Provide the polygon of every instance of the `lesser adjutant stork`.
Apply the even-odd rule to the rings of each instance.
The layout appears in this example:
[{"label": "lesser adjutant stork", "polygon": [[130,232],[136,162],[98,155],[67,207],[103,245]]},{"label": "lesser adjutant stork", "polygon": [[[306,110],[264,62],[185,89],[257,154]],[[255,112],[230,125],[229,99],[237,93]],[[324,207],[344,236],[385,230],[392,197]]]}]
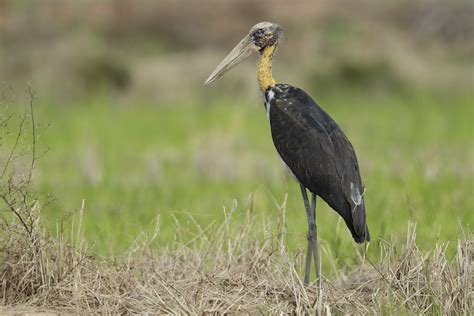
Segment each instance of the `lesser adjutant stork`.
[{"label": "lesser adjutant stork", "polygon": [[[210,84],[254,52],[260,52],[257,76],[259,88],[263,94],[265,108],[269,119],[272,137],[276,149],[281,158],[300,185],[308,222],[308,242],[306,255],[304,283],[308,285],[312,257],[314,257],[318,286],[320,283],[320,268],[316,221],[316,195],[320,197],[343,218],[355,241],[361,243],[371,240],[365,218],[364,189],[355,152],[349,140],[335,121],[303,90],[288,84],[277,83],[272,76],[272,59],[282,34],[282,29],[277,23],[261,22],[252,27],[250,31],[216,68],[204,83]],[[311,203],[308,198],[307,189],[311,192]]]}]

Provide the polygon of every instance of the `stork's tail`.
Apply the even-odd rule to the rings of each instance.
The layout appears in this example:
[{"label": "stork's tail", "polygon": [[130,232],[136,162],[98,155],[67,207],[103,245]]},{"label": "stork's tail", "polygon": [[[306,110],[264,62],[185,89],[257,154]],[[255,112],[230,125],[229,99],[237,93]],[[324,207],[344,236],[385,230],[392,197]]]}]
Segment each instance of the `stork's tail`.
[{"label": "stork's tail", "polygon": [[369,230],[367,224],[365,227],[365,232],[364,230],[363,234],[358,235],[360,234],[355,233],[355,231],[351,229],[351,232],[354,240],[358,243],[363,243],[366,241],[370,241],[370,235]]},{"label": "stork's tail", "polygon": [[368,227],[366,223],[365,205],[363,199],[359,205],[355,205],[351,213],[352,217],[352,226],[347,223],[350,230],[354,239],[358,243],[362,243],[366,241],[370,241],[370,235]]},{"label": "stork's tail", "polygon": [[361,193],[356,185],[351,182],[351,199],[350,204],[351,208],[352,226],[347,223],[349,228],[350,229],[354,239],[358,243],[362,243],[365,241],[370,241],[370,235],[366,221],[365,205],[363,196],[365,191]]}]

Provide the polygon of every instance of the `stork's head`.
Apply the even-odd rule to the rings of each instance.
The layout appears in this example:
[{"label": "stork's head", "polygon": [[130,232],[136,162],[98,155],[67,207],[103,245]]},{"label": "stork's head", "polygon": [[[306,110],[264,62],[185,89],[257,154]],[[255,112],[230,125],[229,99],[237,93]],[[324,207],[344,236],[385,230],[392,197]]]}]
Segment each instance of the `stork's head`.
[{"label": "stork's head", "polygon": [[268,46],[272,46],[277,44],[282,35],[283,31],[281,27],[278,24],[269,22],[260,22],[252,27],[249,32],[225,58],[216,68],[211,74],[205,82],[206,85],[211,83],[222,76],[226,72],[234,67],[253,53],[258,51],[262,51]]}]

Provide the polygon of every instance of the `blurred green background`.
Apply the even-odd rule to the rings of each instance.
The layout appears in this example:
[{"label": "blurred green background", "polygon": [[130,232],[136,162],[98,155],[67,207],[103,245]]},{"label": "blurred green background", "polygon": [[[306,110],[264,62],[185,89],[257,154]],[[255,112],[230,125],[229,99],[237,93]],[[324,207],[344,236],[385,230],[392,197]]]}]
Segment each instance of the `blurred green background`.
[{"label": "blurred green background", "polygon": [[[245,1],[120,0],[98,1],[24,1],[0,0],[0,68],[1,114],[20,113],[28,106],[27,82],[34,88],[40,151],[48,151],[38,162],[33,182],[39,191],[52,194],[53,200],[44,210],[54,232],[57,223],[74,213],[85,200],[84,234],[98,253],[122,253],[141,231],[151,230],[158,215],[162,224],[158,243],[165,244],[172,240],[176,221],[192,230],[191,214],[202,227],[223,221],[223,206],[228,210],[235,199],[238,203],[236,212],[242,214],[249,209],[259,219],[276,222],[286,195],[287,239],[293,250],[305,247],[306,220],[298,186],[286,173],[273,147],[261,96],[256,85],[256,56],[247,61],[210,87],[201,85],[211,71],[254,24],[265,20],[277,22],[285,28],[285,38],[274,61],[274,76],[278,82],[290,83],[306,90],[339,123],[355,147],[366,187],[368,221],[373,240],[405,237],[409,219],[418,223],[418,240],[423,247],[432,247],[436,241],[455,243],[461,231],[474,224],[473,205],[474,146],[473,142],[474,6],[473,1],[374,1]],[[318,225],[322,244],[333,251],[341,265],[349,265],[355,257],[351,235],[326,204],[319,202]],[[18,157],[17,173],[25,172],[21,162],[28,157]],[[0,159],[4,161],[8,147],[3,145]]]}]

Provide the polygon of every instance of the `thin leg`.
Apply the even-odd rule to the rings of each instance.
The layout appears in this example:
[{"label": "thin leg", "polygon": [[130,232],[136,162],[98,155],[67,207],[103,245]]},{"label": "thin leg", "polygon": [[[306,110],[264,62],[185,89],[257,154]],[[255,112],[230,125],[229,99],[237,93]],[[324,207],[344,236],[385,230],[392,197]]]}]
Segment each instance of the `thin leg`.
[{"label": "thin leg", "polygon": [[316,218],[316,194],[312,193],[312,209],[311,211],[312,219],[310,227],[310,232],[309,234],[313,240],[312,244],[313,248],[313,254],[315,263],[315,267],[317,280],[317,285],[319,289],[321,285],[321,277],[320,279],[321,273],[320,274],[321,267],[319,258],[318,239],[317,233]]},{"label": "thin leg", "polygon": [[304,284],[306,287],[309,283],[311,266],[312,252],[313,247],[311,246],[310,245],[310,241],[308,238],[308,243],[306,251],[305,273],[304,276]]},{"label": "thin leg", "polygon": [[307,246],[305,267],[304,284],[307,285],[309,284],[311,265],[311,257],[314,257],[316,275],[317,279],[317,285],[319,288],[321,284],[320,271],[320,266],[318,246],[317,232],[316,221],[316,194],[312,193],[312,199],[310,204],[306,189],[303,185],[300,184],[300,187],[302,195],[306,210],[308,225],[308,234],[307,238],[308,242]]},{"label": "thin leg", "polygon": [[307,218],[308,224],[308,235],[307,239],[308,241],[306,255],[305,269],[304,280],[304,284],[307,285],[309,284],[311,265],[311,261],[312,253],[314,248],[313,244],[313,240],[314,239],[310,238],[311,224],[313,216],[312,210],[309,202],[307,194],[306,189],[303,185],[300,184],[300,187],[305,207],[306,211]]}]

